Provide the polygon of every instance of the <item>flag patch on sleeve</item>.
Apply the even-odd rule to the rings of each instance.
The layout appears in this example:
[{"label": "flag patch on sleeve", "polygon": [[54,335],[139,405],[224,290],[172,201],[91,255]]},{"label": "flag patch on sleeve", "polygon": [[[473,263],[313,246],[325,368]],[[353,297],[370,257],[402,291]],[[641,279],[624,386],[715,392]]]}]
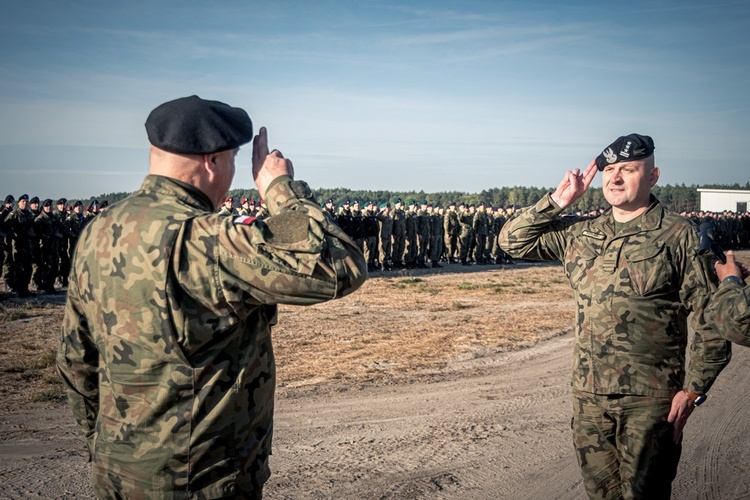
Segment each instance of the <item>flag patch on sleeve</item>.
[{"label": "flag patch on sleeve", "polygon": [[245,216],[239,216],[234,219],[234,224],[251,225],[256,219],[256,217],[244,215]]}]

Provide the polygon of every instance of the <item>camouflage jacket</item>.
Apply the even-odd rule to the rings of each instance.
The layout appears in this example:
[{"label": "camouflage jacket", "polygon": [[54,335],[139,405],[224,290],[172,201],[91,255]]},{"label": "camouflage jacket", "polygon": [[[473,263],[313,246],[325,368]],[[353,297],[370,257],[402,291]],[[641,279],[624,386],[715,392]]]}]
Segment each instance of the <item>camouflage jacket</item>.
[{"label": "camouflage jacket", "polygon": [[712,297],[706,312],[707,322],[721,334],[725,339],[738,344],[750,347],[750,285],[743,286],[734,282],[720,283],[717,291]]},{"label": "camouflage jacket", "polygon": [[[731,347],[703,322],[703,310],[711,292],[704,261],[697,256],[698,240],[696,227],[686,219],[666,209],[655,199],[639,221],[615,236],[611,209],[598,217],[581,220],[574,217],[559,218],[560,209],[547,194],[535,205],[517,212],[506,222],[499,236],[499,244],[513,257],[562,261],[565,273],[575,293],[577,307],[576,342],[572,385],[575,389],[596,394],[623,394],[670,397],[684,387],[702,393],[707,391],[731,358]],[[691,362],[686,375],[685,356],[688,334],[687,317],[694,310],[693,325],[696,334],[691,347]]]},{"label": "camouflage jacket", "polygon": [[212,213],[210,200],[194,187],[166,177],[148,175],[139,190],[85,226],[74,255],[57,363],[76,419],[84,431],[92,458],[92,480],[98,496],[158,498],[233,497],[261,486],[269,476],[268,458],[271,448],[275,370],[270,327],[276,323],[276,304],[313,304],[349,294],[366,280],[366,261],[356,246],[316,203],[307,184],[281,175],[267,188],[266,199],[271,216],[262,221],[248,217],[231,218]]},{"label": "camouflage jacket", "polygon": [[13,242],[14,247],[18,250],[31,250],[35,236],[33,224],[34,218],[33,213],[28,209],[22,210],[17,207],[7,214],[4,221],[7,235]]},{"label": "camouflage jacket", "polygon": [[488,216],[484,210],[477,210],[475,214],[472,222],[472,226],[476,235],[488,235]]},{"label": "camouflage jacket", "polygon": [[393,234],[394,221],[393,216],[380,213],[376,216],[380,223],[380,231],[379,235],[381,239],[390,239]]},{"label": "camouflage jacket", "polygon": [[448,236],[457,236],[459,233],[459,225],[458,216],[457,212],[453,211],[446,211],[443,222],[444,224],[444,234]]}]

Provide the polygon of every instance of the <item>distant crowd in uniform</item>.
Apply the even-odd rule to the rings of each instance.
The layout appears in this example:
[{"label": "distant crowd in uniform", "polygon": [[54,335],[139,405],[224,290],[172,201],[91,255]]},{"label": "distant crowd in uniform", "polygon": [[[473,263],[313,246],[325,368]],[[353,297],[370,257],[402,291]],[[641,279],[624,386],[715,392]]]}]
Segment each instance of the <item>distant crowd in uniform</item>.
[{"label": "distant crowd in uniform", "polygon": [[[365,253],[369,271],[389,271],[398,269],[439,268],[445,263],[466,265],[513,264],[513,259],[497,245],[497,236],[506,221],[518,207],[494,207],[488,203],[468,204],[451,202],[445,207],[426,202],[396,198],[392,204],[344,199],[338,206],[332,198],[325,201],[324,208]],[[56,287],[66,288],[72,254],[79,235],[86,223],[108,207],[108,202],[95,200],[86,207],[80,200],[70,205],[65,198],[40,200],[25,194],[16,199],[11,195],[7,196],[0,217],[0,234],[2,274],[6,291],[25,298],[34,292],[56,294]],[[715,220],[716,243],[726,250],[750,248],[750,212],[720,212],[693,211],[680,213],[698,224],[708,216]],[[262,201],[243,198],[237,203],[234,197],[227,196],[217,212],[223,215],[263,219],[269,214]],[[587,212],[576,211],[569,216],[587,217],[597,216],[603,209]]]},{"label": "distant crowd in uniform", "polygon": [[52,294],[56,293],[56,286],[67,288],[71,258],[78,238],[84,226],[99,213],[107,209],[108,201],[94,201],[85,208],[80,200],[70,205],[64,197],[55,201],[48,199],[41,201],[35,196],[31,198],[26,194],[22,194],[17,200],[11,195],[7,195],[0,217],[0,235],[2,276],[7,292],[14,293],[21,297],[30,297],[32,289],[40,293]]},{"label": "distant crowd in uniform", "polygon": [[[439,268],[444,263],[467,265],[514,264],[513,258],[498,246],[497,236],[508,218],[517,210],[517,206],[495,207],[482,201],[477,204],[449,203],[446,207],[423,200],[419,203],[413,199],[405,203],[401,198],[396,198],[393,203],[368,201],[362,204],[357,200],[344,199],[338,206],[333,199],[328,199],[323,207],[355,242],[366,255],[369,271],[423,268]],[[699,225],[706,217],[714,218],[716,243],[726,250],[750,248],[750,212],[732,212],[684,211],[680,214]],[[244,198],[237,205],[233,196],[227,196],[219,210],[220,214],[261,218],[268,215],[263,202]],[[605,208],[587,212],[576,211],[567,215],[581,218],[599,216]]]}]

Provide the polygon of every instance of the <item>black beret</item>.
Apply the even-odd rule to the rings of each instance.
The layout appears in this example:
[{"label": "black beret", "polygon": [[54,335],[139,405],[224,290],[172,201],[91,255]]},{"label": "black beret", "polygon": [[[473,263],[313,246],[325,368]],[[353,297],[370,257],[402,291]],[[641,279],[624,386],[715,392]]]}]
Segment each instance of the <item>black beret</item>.
[{"label": "black beret", "polygon": [[74,208],[80,206],[84,205],[83,204],[82,201],[78,200],[80,201],[76,201],[74,205]]},{"label": "black beret", "polygon": [[7,195],[5,199],[5,202],[6,204],[15,202],[15,197],[14,199],[13,195]]},{"label": "black beret", "polygon": [[37,196],[33,196],[29,201],[30,204],[37,203],[41,202]]},{"label": "black beret", "polygon": [[19,201],[24,200],[28,201],[29,199],[29,198],[28,194],[22,194],[18,199]]},{"label": "black beret", "polygon": [[57,200],[56,204],[61,204],[65,205],[67,202],[67,200],[65,198],[61,198]]},{"label": "black beret", "polygon": [[599,171],[603,171],[606,166],[614,163],[634,161],[650,157],[653,153],[655,148],[654,143],[651,137],[633,133],[625,136],[622,136],[617,139],[606,148],[602,152],[596,159],[596,164]]},{"label": "black beret", "polygon": [[251,141],[253,137],[252,123],[247,113],[242,108],[235,108],[218,101],[205,100],[193,95],[164,103],[153,110],[147,119],[145,125],[150,143],[157,148],[173,153],[198,155],[215,153],[236,148]]},{"label": "black beret", "polygon": [[52,206],[53,202],[51,199],[45,199],[42,204],[42,207],[48,206]]}]

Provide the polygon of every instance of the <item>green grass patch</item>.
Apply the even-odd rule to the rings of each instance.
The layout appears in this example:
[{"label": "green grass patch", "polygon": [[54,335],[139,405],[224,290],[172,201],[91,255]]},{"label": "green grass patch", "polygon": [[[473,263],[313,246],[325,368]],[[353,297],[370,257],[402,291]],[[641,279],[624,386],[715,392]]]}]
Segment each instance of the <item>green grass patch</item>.
[{"label": "green grass patch", "polygon": [[50,402],[57,401],[63,398],[64,394],[62,388],[55,388],[41,391],[34,393],[31,397],[32,402]]},{"label": "green grass patch", "polygon": [[56,354],[54,351],[50,351],[38,358],[38,359],[35,365],[36,368],[44,368],[56,365]]},{"label": "green grass patch", "polygon": [[415,284],[422,283],[424,280],[421,278],[417,277],[414,277],[410,278],[401,279],[399,283],[408,284]]}]

